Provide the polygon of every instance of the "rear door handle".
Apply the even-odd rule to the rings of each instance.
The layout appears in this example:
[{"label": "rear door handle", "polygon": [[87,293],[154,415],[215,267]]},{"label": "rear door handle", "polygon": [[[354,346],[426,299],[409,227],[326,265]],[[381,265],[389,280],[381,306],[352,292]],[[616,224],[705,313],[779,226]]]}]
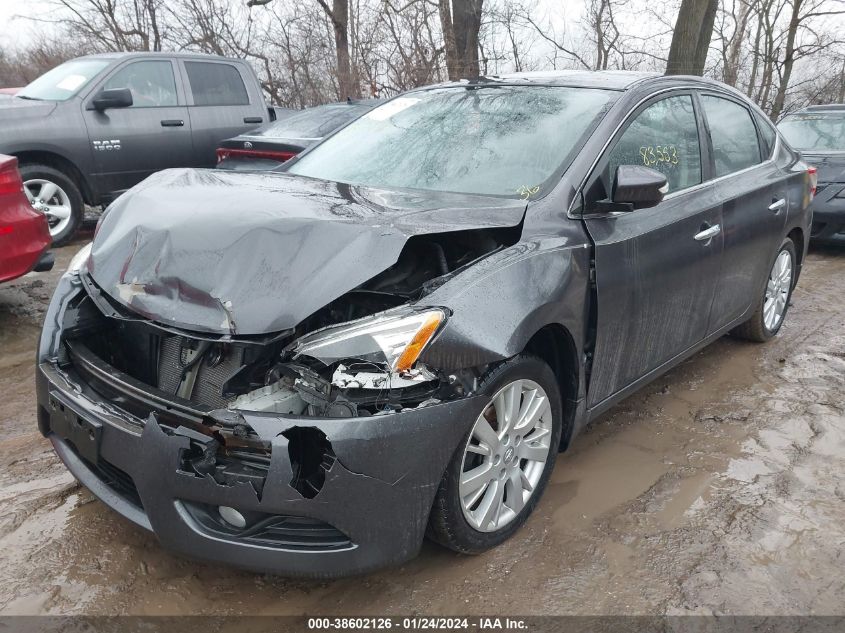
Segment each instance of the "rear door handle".
[{"label": "rear door handle", "polygon": [[264,122],[262,117],[246,117],[243,119],[244,123],[251,124],[255,124]]},{"label": "rear door handle", "polygon": [[783,198],[776,200],[767,208],[772,212],[777,213],[786,206],[786,200]]},{"label": "rear door handle", "polygon": [[721,228],[719,224],[717,224],[705,229],[701,231],[694,236],[694,239],[698,241],[708,241],[717,235],[721,232]]},{"label": "rear door handle", "polygon": [[180,127],[184,126],[184,120],[179,120],[174,119],[172,120],[161,120],[161,127]]}]

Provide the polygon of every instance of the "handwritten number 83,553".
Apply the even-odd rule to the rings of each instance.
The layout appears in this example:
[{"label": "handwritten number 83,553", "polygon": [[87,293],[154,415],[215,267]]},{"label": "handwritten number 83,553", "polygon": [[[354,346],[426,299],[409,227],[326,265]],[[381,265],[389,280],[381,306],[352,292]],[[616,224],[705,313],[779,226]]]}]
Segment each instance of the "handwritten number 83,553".
[{"label": "handwritten number 83,553", "polygon": [[662,164],[677,165],[679,161],[676,146],[671,145],[665,146],[644,146],[639,148],[639,152],[642,159],[643,165],[648,166],[658,165]]}]

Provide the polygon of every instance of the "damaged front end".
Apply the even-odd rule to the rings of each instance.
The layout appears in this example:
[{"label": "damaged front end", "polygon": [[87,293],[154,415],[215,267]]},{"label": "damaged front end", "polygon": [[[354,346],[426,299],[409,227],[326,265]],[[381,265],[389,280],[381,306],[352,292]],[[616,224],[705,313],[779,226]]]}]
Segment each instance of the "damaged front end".
[{"label": "damaged front end", "polygon": [[[518,228],[473,230],[410,238],[394,264],[287,329],[265,334],[238,335],[185,330],[134,312],[100,286],[81,260],[63,280],[66,296],[57,293],[43,332],[39,379],[39,425],[73,473],[105,502],[143,526],[153,529],[164,544],[192,555],[268,571],[317,576],[358,572],[413,557],[421,544],[430,505],[449,456],[477,414],[473,388],[481,368],[445,371],[419,362],[420,355],[449,324],[449,308],[416,305],[418,301],[478,261],[517,241]],[[333,552],[337,558],[314,567],[307,553]],[[279,557],[264,557],[270,547]]]}]

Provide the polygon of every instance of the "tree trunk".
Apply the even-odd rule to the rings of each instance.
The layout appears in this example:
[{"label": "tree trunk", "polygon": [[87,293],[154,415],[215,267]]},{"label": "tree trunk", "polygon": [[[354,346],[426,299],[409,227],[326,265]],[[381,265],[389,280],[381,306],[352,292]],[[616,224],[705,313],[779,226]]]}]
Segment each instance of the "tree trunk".
[{"label": "tree trunk", "polygon": [[666,71],[667,75],[689,74],[694,75],[702,75],[712,34],[715,17],[718,6],[718,0],[682,0],[672,39]]},{"label": "tree trunk", "polygon": [[446,54],[447,69],[450,81],[464,78],[477,78],[479,74],[479,35],[483,6],[483,0],[450,0],[439,0],[439,10]]},{"label": "tree trunk", "polygon": [[459,66],[459,58],[455,39],[450,0],[439,0],[439,13],[443,35],[448,77],[450,81],[455,81],[461,78]]},{"label": "tree trunk", "polygon": [[360,90],[353,78],[349,48],[348,30],[349,20],[349,0],[333,0],[331,13],[329,15],[333,25],[335,38],[337,70],[338,78],[338,95],[341,101],[350,98],[360,98]]},{"label": "tree trunk", "polygon": [[724,82],[731,86],[736,86],[738,78],[742,45],[745,39],[746,31],[748,22],[751,12],[751,4],[750,0],[740,0],[741,6],[734,33],[729,46],[725,62],[724,75]]},{"label": "tree trunk", "polygon": [[770,115],[773,120],[777,120],[783,110],[786,92],[788,88],[794,63],[796,34],[801,22],[800,12],[801,10],[802,0],[792,0],[792,12],[788,29],[783,67],[773,105]]}]

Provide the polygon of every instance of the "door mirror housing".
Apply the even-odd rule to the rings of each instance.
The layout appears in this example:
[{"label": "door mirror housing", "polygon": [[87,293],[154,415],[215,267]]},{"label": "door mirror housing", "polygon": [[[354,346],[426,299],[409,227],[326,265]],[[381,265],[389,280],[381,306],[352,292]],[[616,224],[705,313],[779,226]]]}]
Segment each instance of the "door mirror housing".
[{"label": "door mirror housing", "polygon": [[133,106],[133,97],[130,89],[126,88],[111,89],[101,90],[93,99],[91,103],[94,110],[101,111],[113,108],[125,108]]},{"label": "door mirror housing", "polygon": [[660,203],[668,190],[668,183],[665,175],[648,167],[636,165],[621,165],[617,167],[612,190],[612,202],[621,205],[630,205],[630,210],[654,207]]}]

